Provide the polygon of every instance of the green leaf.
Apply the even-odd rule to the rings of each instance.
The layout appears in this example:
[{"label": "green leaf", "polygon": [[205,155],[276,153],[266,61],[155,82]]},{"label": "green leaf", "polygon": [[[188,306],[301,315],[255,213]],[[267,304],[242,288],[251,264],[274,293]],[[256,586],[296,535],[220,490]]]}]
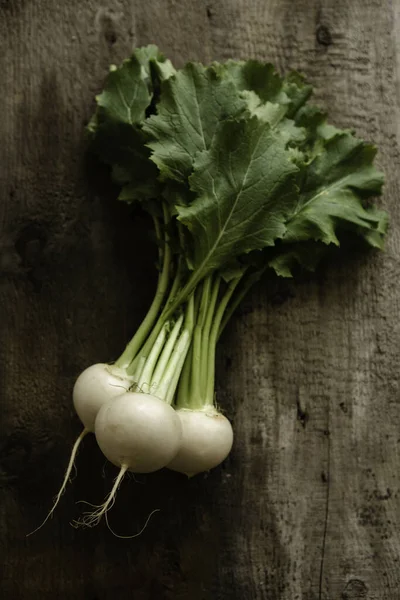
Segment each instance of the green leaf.
[{"label": "green leaf", "polygon": [[276,239],[284,236],[286,228],[284,223],[297,201],[295,178],[298,169],[290,159],[290,155],[285,148],[285,140],[267,124],[254,117],[235,121],[223,122],[216,131],[210,150],[198,155],[194,167],[194,173],[190,178],[191,189],[199,195],[188,207],[178,207],[179,219],[189,230],[193,239],[193,254],[191,260],[200,277],[215,269],[219,269],[239,255],[274,244]]},{"label": "green leaf", "polygon": [[288,221],[284,240],[288,242],[303,241],[311,239],[325,243],[340,245],[335,231],[340,227],[351,228],[358,234],[375,232],[374,236],[369,238],[379,245],[376,234],[384,230],[383,214],[365,203],[365,199],[370,196],[380,194],[383,182],[383,174],[372,165],[376,152],[375,147],[356,138],[349,131],[334,134],[325,141],[323,148],[304,169],[302,176],[300,197],[296,208]]},{"label": "green leaf", "polygon": [[[118,67],[112,65],[102,93],[96,97],[97,109],[94,125],[108,121],[115,123],[137,126],[143,124],[147,110],[152,99],[155,85],[159,84],[159,80],[164,80],[176,73],[170,61],[166,59],[156,46],[150,45],[146,47],[136,49],[131,57],[127,59]],[[91,130],[95,129],[92,122]]]},{"label": "green leaf", "polygon": [[155,197],[159,192],[159,185],[157,181],[158,171],[150,159],[150,150],[145,146],[146,140],[141,128],[153,97],[153,87],[159,75],[152,76],[151,65],[161,65],[165,72],[171,71],[172,67],[155,46],[136,49],[131,58],[124,61],[120,67],[112,67],[105,84],[103,92],[96,97],[97,109],[88,126],[92,141],[92,148],[103,162],[111,166],[113,179],[119,184],[125,186],[119,197],[122,200],[129,202]]},{"label": "green leaf", "polygon": [[373,206],[371,206],[367,209],[370,215],[375,214],[377,220],[377,224],[375,229],[363,229],[358,232],[365,240],[369,245],[375,248],[379,249],[383,249],[384,247],[386,235],[388,230],[389,220],[388,214],[384,211],[380,210]]},{"label": "green leaf", "polygon": [[272,258],[266,257],[268,266],[274,269],[277,275],[283,277],[292,277],[295,270],[302,268],[313,272],[324,258],[330,250],[330,246],[313,240],[305,242],[290,244],[282,244],[276,249],[275,256],[272,251]]},{"label": "green leaf", "polygon": [[125,60],[119,68],[113,66],[110,70],[103,92],[96,97],[98,108],[98,122],[102,122],[105,119],[121,124],[136,125],[142,123],[145,117],[145,112],[151,100],[151,95],[146,80],[143,76],[142,66],[135,56]]},{"label": "green leaf", "polygon": [[97,98],[97,109],[88,126],[95,150],[102,160],[112,167],[112,178],[122,187],[119,198],[126,202],[144,202],[153,215],[161,197],[166,204],[174,222],[177,242],[190,269],[197,269],[200,278],[216,268],[228,279],[243,268],[262,269],[269,265],[280,275],[289,276],[297,266],[313,270],[328,250],[337,246],[346,235],[363,238],[370,247],[382,248],[387,229],[387,214],[372,205],[370,198],[382,192],[383,175],[373,165],[376,150],[373,146],[355,138],[350,130],[340,130],[328,123],[324,111],[306,103],[312,90],[300,74],[293,72],[281,78],[272,65],[253,60],[214,63],[209,67],[190,63],[178,72],[153,44],[135,50],[131,58],[111,70],[102,93]]},{"label": "green leaf", "polygon": [[152,151],[152,159],[159,169],[162,178],[170,178],[180,182],[186,182],[191,173],[196,155],[210,147],[218,124],[225,119],[233,117],[245,109],[245,101],[238,96],[237,91],[232,82],[222,79],[214,67],[206,68],[199,64],[190,63],[162,84],[160,101],[157,106],[157,115],[149,117],[143,129],[150,137],[148,146]]},{"label": "green leaf", "polygon": [[118,197],[118,200],[131,204],[135,202],[141,202],[156,198],[159,195],[160,191],[157,180],[155,179],[145,177],[140,179],[139,177],[134,181],[127,183],[122,187]]},{"label": "green leaf", "polygon": [[163,183],[162,197],[163,196],[170,208],[173,214],[177,214],[176,207],[180,205],[185,206],[189,205],[195,199],[196,195],[189,187],[189,185],[187,184],[180,183],[174,180],[168,180]]},{"label": "green leaf", "polygon": [[304,153],[307,155],[310,162],[324,150],[326,143],[337,135],[346,133],[350,135],[353,133],[349,130],[341,130],[328,123],[326,113],[320,107],[312,105],[307,105],[300,108],[295,117],[295,122],[296,126],[302,129],[305,134],[303,142],[300,146]]},{"label": "green leaf", "polygon": [[282,79],[272,64],[259,62],[255,60],[241,61],[229,60],[223,64],[215,63],[213,65],[220,75],[231,80],[239,92],[250,91],[256,94],[262,103],[289,104],[289,100],[284,90]]},{"label": "green leaf", "polygon": [[300,73],[293,71],[288,74],[284,79],[283,86],[283,90],[288,98],[289,104],[288,110],[286,114],[287,118],[295,118],[297,113],[305,104],[311,95],[313,90],[312,86],[306,83],[305,79]]},{"label": "green leaf", "polygon": [[283,78],[277,73],[273,65],[254,60],[244,61],[229,61],[220,65],[216,62],[216,67],[222,75],[231,79],[240,93],[251,103],[261,106],[268,106],[267,111],[273,110],[279,113],[281,119],[285,116],[293,119],[297,112],[306,102],[312,92],[312,86],[308,85],[300,74],[293,71]]},{"label": "green leaf", "polygon": [[242,96],[246,101],[247,109],[252,116],[257,116],[258,118],[267,122],[272,126],[277,125],[285,116],[287,109],[287,103],[278,104],[267,101],[263,103],[254,91],[246,90],[242,92]]},{"label": "green leaf", "polygon": [[140,64],[143,70],[142,75],[143,77],[148,79],[151,85],[151,89],[154,90],[155,80],[157,78],[161,81],[167,79],[177,72],[175,70],[170,60],[165,57],[159,50],[157,46],[153,45],[148,45],[148,46],[135,49],[134,55]]},{"label": "green leaf", "polygon": [[248,265],[242,264],[236,259],[234,259],[228,263],[220,270],[220,274],[223,280],[227,283],[244,275],[248,268]]},{"label": "green leaf", "polygon": [[96,133],[92,145],[93,149],[100,157],[102,161],[112,167],[112,178],[119,185],[129,184],[130,196],[129,202],[136,200],[144,200],[148,198],[153,198],[159,194],[158,170],[150,159],[150,152],[144,144],[145,139],[141,130],[134,126],[106,121],[97,126]]},{"label": "green leaf", "polygon": [[288,143],[298,143],[305,140],[305,133],[302,127],[297,126],[292,119],[298,110],[307,100],[312,90],[311,86],[307,85],[299,74],[291,73],[285,78],[281,78],[272,65],[251,60],[245,62],[228,61],[223,64],[215,63],[216,68],[221,75],[231,80],[241,95],[245,99],[249,113],[277,128],[286,136]]},{"label": "green leaf", "polygon": [[274,104],[270,102],[262,103],[256,94],[251,91],[244,91],[242,97],[246,100],[248,113],[267,123],[273,128],[277,129],[281,134],[285,136],[287,143],[293,145],[305,141],[306,137],[304,128],[298,127],[292,119],[287,119],[285,115],[287,111],[288,104]]},{"label": "green leaf", "polygon": [[151,100],[151,96],[141,64],[135,56],[122,63],[121,67],[112,69],[107,78],[103,92],[96,97],[97,105],[97,110],[89,125],[89,129],[92,139],[92,148],[106,164],[118,166],[120,170],[125,172],[127,178],[132,170],[132,178],[136,178],[137,173],[141,173],[145,162],[150,164],[149,157],[149,152],[145,145],[145,140],[140,128],[145,118],[145,112]]}]

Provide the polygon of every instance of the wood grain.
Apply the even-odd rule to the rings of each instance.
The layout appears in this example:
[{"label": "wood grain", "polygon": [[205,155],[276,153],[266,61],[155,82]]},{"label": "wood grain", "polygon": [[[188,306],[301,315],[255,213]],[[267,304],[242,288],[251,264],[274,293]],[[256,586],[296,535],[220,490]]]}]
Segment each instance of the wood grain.
[{"label": "wood grain", "polygon": [[[0,0],[0,37],[2,118],[0,122],[0,391],[0,549],[3,563],[0,587],[2,597],[12,600],[70,600],[181,600],[398,600],[400,585],[400,500],[399,489],[400,399],[400,178],[400,0],[276,0],[164,1],[117,0],[55,1]],[[327,107],[335,125],[352,127],[379,146],[379,162],[388,180],[382,202],[391,215],[391,230],[385,254],[342,258],[326,272],[297,282],[264,282],[248,297],[222,341],[218,361],[218,399],[232,419],[236,436],[233,454],[219,470],[187,482],[176,474],[163,472],[125,481],[109,521],[119,534],[139,532],[152,509],[159,508],[139,539],[115,539],[104,525],[86,531],[73,529],[68,522],[83,510],[77,500],[101,501],[116,473],[100,456],[93,439],[87,439],[78,459],[78,475],[52,521],[32,537],[25,536],[40,523],[59,484],[69,450],[80,429],[69,400],[74,379],[88,363],[114,359],[139,322],[152,295],[154,250],[146,237],[143,218],[112,202],[115,194],[104,173],[87,157],[84,128],[110,63],[119,63],[134,45],[157,43],[179,66],[189,59],[202,60],[254,57],[273,61],[280,70],[299,68],[316,87],[315,99]]]}]

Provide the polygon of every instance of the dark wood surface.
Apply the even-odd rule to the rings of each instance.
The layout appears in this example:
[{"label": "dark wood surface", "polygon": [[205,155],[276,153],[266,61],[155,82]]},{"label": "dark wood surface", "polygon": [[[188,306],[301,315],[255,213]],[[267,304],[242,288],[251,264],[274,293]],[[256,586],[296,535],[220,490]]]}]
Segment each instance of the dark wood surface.
[{"label": "dark wood surface", "polygon": [[[400,0],[225,0],[221,1],[135,0],[0,0],[0,46],[2,115],[0,121],[0,436],[0,493],[1,597],[10,600],[226,600],[397,600],[400,596],[400,179]],[[116,469],[105,464],[92,439],[87,438],[77,461],[78,475],[65,494],[54,518],[33,536],[25,537],[43,518],[59,485],[71,446],[80,429],[70,403],[73,380],[90,363],[114,359],[137,326],[152,296],[154,251],[145,234],[144,220],[112,202],[114,192],[103,173],[87,158],[84,128],[110,63],[120,62],[134,45],[155,43],[179,65],[190,59],[258,58],[272,60],[280,70],[300,68],[316,87],[316,100],[328,107],[336,125],[355,127],[358,133],[380,145],[378,161],[388,177],[382,204],[390,211],[391,229],[386,252],[339,261],[323,274],[301,280],[266,283],[253,290],[224,336],[218,358],[218,398],[235,425],[234,452],[221,468],[188,481],[169,471],[125,480],[109,519],[116,532],[128,535],[140,530],[150,512],[158,507],[142,536],[132,540],[116,539],[103,524],[93,530],[75,530],[68,523],[84,509],[78,500],[100,502],[109,488]]]}]

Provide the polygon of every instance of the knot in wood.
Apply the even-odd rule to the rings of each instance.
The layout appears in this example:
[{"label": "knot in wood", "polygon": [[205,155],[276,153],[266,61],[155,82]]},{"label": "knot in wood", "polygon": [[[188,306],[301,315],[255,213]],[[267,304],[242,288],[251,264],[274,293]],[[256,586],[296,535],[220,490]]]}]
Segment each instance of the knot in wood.
[{"label": "knot in wood", "polygon": [[368,589],[365,583],[361,580],[356,578],[348,581],[344,590],[342,594],[342,600],[358,600],[367,599]]},{"label": "knot in wood", "polygon": [[316,38],[318,43],[322,45],[327,46],[331,45],[333,42],[331,33],[329,29],[326,25],[320,25],[317,27],[316,34]]}]

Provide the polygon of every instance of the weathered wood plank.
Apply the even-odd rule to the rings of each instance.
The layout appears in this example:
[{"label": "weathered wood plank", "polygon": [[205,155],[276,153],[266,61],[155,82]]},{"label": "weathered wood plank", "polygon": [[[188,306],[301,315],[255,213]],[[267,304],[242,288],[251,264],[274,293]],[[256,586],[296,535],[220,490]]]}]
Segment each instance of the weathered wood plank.
[{"label": "weathered wood plank", "polygon": [[[396,600],[400,589],[399,404],[400,293],[399,121],[400,3],[369,0],[278,1],[236,0],[201,2],[105,0],[31,3],[22,0],[0,2],[3,119],[0,123],[0,303],[1,459],[0,544],[5,560],[0,590],[9,599],[52,598],[86,600],[117,598],[153,599],[341,599]],[[80,510],[77,500],[99,501],[105,495],[115,471],[108,466],[102,478],[103,461],[90,439],[78,458],[78,476],[52,522],[33,537],[24,538],[40,521],[56,489],[71,444],[80,429],[69,402],[74,377],[90,362],[114,358],[140,319],[151,296],[153,281],[148,279],[154,254],[143,233],[143,221],[128,221],[126,208],[112,204],[113,191],[102,174],[85,157],[84,127],[109,64],[122,60],[133,46],[155,42],[175,61],[257,57],[273,61],[280,69],[299,68],[317,86],[316,99],[328,107],[335,124],[356,127],[358,133],[380,145],[379,162],[388,175],[384,203],[391,213],[392,229],[385,255],[352,258],[350,266],[339,261],[328,273],[299,282],[266,282],[249,297],[223,340],[219,358],[219,400],[235,423],[235,450],[224,466],[206,477],[188,481],[167,472],[125,483],[110,521],[119,533],[139,531],[151,510],[159,508],[141,537],[130,541],[113,538],[104,525],[89,531],[74,530],[67,524]],[[150,250],[148,260],[134,255],[143,244]]]},{"label": "weathered wood plank", "polygon": [[[228,547],[239,548],[246,539],[250,550],[249,561],[232,560],[232,571],[239,582],[246,582],[254,597],[317,598],[394,598],[399,587],[399,541],[395,525],[399,516],[397,464],[398,432],[398,385],[399,329],[397,324],[399,271],[398,260],[398,189],[399,140],[392,122],[398,114],[396,91],[393,15],[389,5],[384,11],[380,2],[357,3],[253,3],[250,12],[245,2],[230,4],[225,12],[216,4],[214,17],[220,34],[227,19],[238,24],[226,45],[224,35],[213,45],[217,56],[237,55],[244,58],[250,54],[276,62],[283,70],[293,66],[306,73],[317,89],[316,98],[329,107],[333,120],[344,127],[354,125],[360,134],[376,141],[380,148],[379,160],[389,176],[385,200],[392,213],[392,234],[385,257],[366,260],[331,272],[328,277],[306,287],[289,286],[294,298],[278,309],[265,303],[262,289],[258,295],[259,308],[237,323],[237,339],[242,341],[232,362],[242,364],[231,389],[238,398],[256,390],[259,403],[270,401],[270,408],[243,407],[235,422],[237,435],[246,441],[241,448],[247,455],[243,480],[233,482],[240,497],[239,515],[243,505],[258,506],[258,518],[231,530]],[[307,418],[296,425],[296,401]],[[251,439],[265,441],[252,448]],[[261,437],[259,422],[266,419]],[[263,462],[273,459],[268,470]]]}]

